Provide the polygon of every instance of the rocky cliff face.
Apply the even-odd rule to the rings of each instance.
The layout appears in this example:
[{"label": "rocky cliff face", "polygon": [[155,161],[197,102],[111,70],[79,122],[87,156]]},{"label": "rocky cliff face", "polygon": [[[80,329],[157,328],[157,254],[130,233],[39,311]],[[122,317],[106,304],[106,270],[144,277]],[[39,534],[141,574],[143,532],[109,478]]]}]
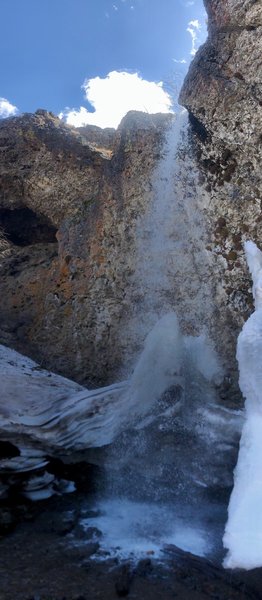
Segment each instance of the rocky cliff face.
[{"label": "rocky cliff face", "polygon": [[219,308],[218,321],[223,332],[221,336],[222,345],[226,343],[231,355],[234,351],[236,335],[250,312],[252,301],[250,293],[250,283],[243,256],[243,240],[251,238],[261,246],[262,234],[261,195],[262,121],[262,10],[261,3],[254,0],[239,1],[231,0],[222,1],[205,0],[208,17],[208,39],[197,54],[189,70],[180,95],[180,102],[188,108],[193,132],[193,145],[201,179],[208,193],[209,200],[205,209],[205,217],[209,232],[209,247],[214,257],[214,281],[216,289],[216,301]]},{"label": "rocky cliff face", "polygon": [[134,252],[134,230],[137,218],[150,203],[151,187],[149,182],[150,174],[160,154],[165,131],[170,119],[168,115],[148,116],[130,112],[117,131],[82,128],[78,131],[65,125],[50,113],[40,110],[36,114],[3,121],[0,126],[0,145],[1,155],[0,222],[5,238],[2,242],[0,317],[1,341],[39,360],[47,366],[78,380],[100,382],[112,377],[121,363],[121,350],[117,343],[117,331],[122,313],[128,309],[124,302],[128,279],[133,268],[132,259]]},{"label": "rocky cliff face", "polygon": [[[143,280],[145,271],[139,265],[150,231],[147,215],[154,200],[156,177],[165,187],[165,173],[158,170],[159,161],[168,148],[164,144],[165,135],[171,124],[172,116],[154,116],[131,113],[124,119],[117,132],[89,127],[75,130],[66,126],[50,113],[39,111],[35,114],[2,121],[0,128],[1,169],[0,221],[5,237],[2,241],[0,320],[0,341],[43,362],[45,366],[82,382],[105,383],[113,379],[139,348],[145,332],[143,322],[134,335],[134,323],[141,314],[144,301],[138,279]],[[173,227],[168,237],[175,242],[170,252],[170,287],[158,301],[165,310],[177,310],[184,333],[196,335],[204,331],[212,338],[226,369],[233,373],[236,337],[251,308],[250,282],[243,255],[243,240],[251,238],[261,246],[262,234],[261,199],[261,79],[261,4],[253,0],[206,0],[209,23],[209,38],[196,55],[181,92],[180,101],[188,109],[191,126],[189,136],[176,157],[176,174],[173,181],[174,200],[164,208]],[[223,399],[229,392],[228,379],[220,393]],[[142,227],[145,232],[143,244],[137,233]]]}]

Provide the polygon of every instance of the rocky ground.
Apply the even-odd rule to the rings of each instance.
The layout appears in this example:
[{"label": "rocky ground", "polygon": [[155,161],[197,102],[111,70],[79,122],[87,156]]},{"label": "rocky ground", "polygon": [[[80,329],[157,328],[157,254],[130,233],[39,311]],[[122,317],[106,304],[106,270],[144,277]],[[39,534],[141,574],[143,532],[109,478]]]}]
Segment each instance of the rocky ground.
[{"label": "rocky ground", "polygon": [[[234,573],[223,570],[220,566],[182,551],[174,546],[166,547],[162,560],[156,560],[150,550],[139,562],[129,561],[122,562],[117,558],[112,558],[104,553],[99,555],[99,533],[95,528],[91,528],[84,533],[79,523],[80,517],[84,510],[87,517],[86,494],[81,492],[61,497],[56,497],[40,503],[20,505],[20,517],[23,511],[23,520],[13,530],[0,538],[0,600],[111,600],[123,597],[153,600],[160,598],[167,600],[178,598],[182,600],[212,598],[217,600],[250,599],[257,600],[262,597],[262,570]],[[4,515],[2,508],[2,523]]]}]

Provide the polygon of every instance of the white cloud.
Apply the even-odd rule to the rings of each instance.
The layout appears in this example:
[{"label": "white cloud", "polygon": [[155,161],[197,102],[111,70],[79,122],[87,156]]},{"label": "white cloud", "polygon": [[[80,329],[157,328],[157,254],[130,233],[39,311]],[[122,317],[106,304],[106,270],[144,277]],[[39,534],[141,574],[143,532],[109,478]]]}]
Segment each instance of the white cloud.
[{"label": "white cloud", "polygon": [[172,58],[173,62],[181,64],[187,64],[187,63],[186,59],[182,58],[184,59],[177,59],[173,58],[173,60]]},{"label": "white cloud", "polygon": [[82,87],[85,91],[85,97],[96,111],[92,113],[82,106],[78,110],[68,108],[58,116],[64,119],[67,123],[77,127],[88,124],[96,125],[102,128],[109,127],[117,128],[121,120],[129,110],[136,110],[151,113],[151,114],[160,112],[165,113],[172,112],[172,101],[170,96],[163,88],[163,82],[152,82],[143,79],[136,73],[111,71],[104,79],[99,77],[91,79],[85,81]]},{"label": "white cloud", "polygon": [[201,25],[198,19],[196,19],[191,21],[190,20],[189,25],[197,29],[198,30],[202,29],[201,28]]},{"label": "white cloud", "polygon": [[187,32],[189,32],[191,36],[192,40],[192,44],[190,53],[193,57],[196,54],[199,44],[198,34],[201,30],[201,25],[198,19],[196,19],[190,21],[187,28]]},{"label": "white cloud", "polygon": [[117,11],[118,11],[118,7],[114,4],[112,5],[114,10]]},{"label": "white cloud", "polygon": [[0,118],[7,118],[7,117],[15,115],[18,111],[17,107],[11,104],[8,100],[4,98],[0,98]]}]

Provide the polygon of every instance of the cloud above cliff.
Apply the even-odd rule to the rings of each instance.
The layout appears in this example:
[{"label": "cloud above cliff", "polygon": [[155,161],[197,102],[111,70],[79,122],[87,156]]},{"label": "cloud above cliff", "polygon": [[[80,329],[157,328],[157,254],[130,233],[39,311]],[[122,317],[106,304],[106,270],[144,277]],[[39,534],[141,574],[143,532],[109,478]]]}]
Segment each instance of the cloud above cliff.
[{"label": "cloud above cliff", "polygon": [[188,24],[187,31],[191,36],[192,44],[190,53],[193,57],[195,55],[199,46],[201,42],[199,34],[200,34],[202,27],[200,21],[197,19],[193,19],[195,20],[191,20]]},{"label": "cloud above cliff", "polygon": [[10,116],[14,116],[18,111],[17,107],[13,105],[6,99],[2,97],[0,97],[0,118],[6,118]]},{"label": "cloud above cliff", "polygon": [[172,112],[172,101],[170,96],[163,88],[163,83],[144,80],[136,73],[112,71],[105,78],[97,77],[86,80],[82,87],[85,93],[85,98],[93,108],[94,112],[89,111],[86,107],[82,106],[78,109],[67,108],[58,116],[69,124],[77,127],[88,124],[96,125],[102,128],[109,127],[117,128],[121,120],[129,110],[137,110],[153,114],[158,112],[167,113]]}]

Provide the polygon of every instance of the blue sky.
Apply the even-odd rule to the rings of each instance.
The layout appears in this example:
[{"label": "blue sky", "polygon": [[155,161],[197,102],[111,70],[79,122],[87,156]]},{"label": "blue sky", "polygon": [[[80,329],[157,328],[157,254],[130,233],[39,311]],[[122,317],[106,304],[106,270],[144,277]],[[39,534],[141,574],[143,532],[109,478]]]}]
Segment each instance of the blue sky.
[{"label": "blue sky", "polygon": [[[17,108],[17,112],[32,112],[39,108],[45,108],[57,114],[63,113],[65,118],[74,108],[77,113],[81,106],[87,111],[94,111],[96,107],[96,94],[106,95],[110,85],[112,91],[114,85],[121,86],[121,80],[113,77],[97,93],[93,85],[93,107],[88,100],[87,81],[94,78],[104,79],[111,71],[138,73],[140,79],[152,82],[163,82],[162,89],[168,91],[177,89],[192,57],[196,46],[205,39],[205,15],[202,0],[1,0],[0,14],[2,22],[0,44],[1,57],[0,76],[0,115],[8,117],[8,107],[3,108],[3,100]],[[130,82],[134,82],[134,98],[136,93],[137,80],[133,77]],[[153,96],[153,87],[148,95]],[[116,87],[115,97],[120,87]]]}]

